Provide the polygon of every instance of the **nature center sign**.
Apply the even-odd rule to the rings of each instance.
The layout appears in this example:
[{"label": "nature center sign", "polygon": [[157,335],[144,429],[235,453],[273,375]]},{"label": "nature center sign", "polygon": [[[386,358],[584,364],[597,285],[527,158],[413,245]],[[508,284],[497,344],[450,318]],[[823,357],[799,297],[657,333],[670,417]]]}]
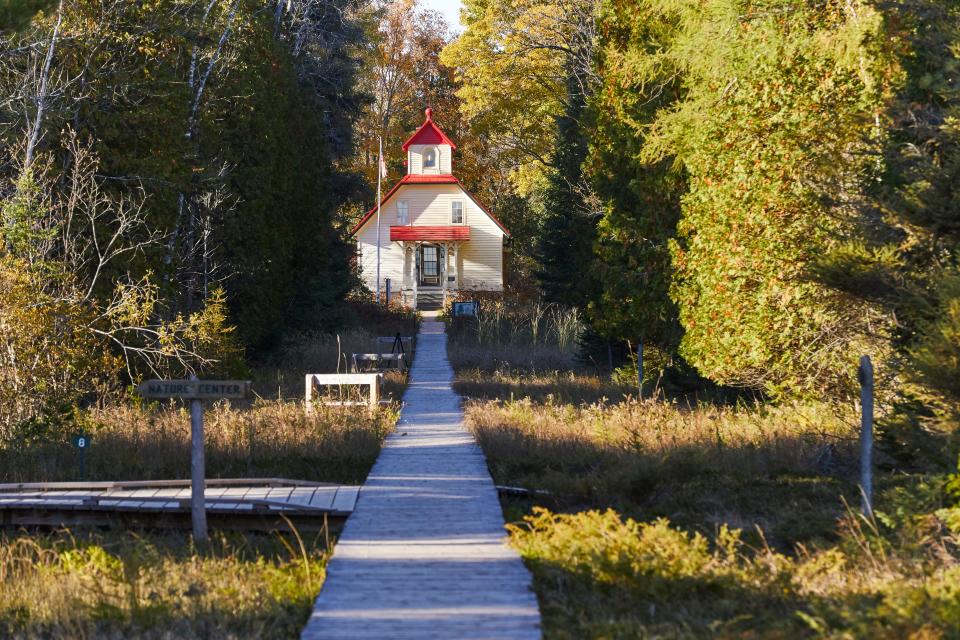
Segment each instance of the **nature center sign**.
[{"label": "nature center sign", "polygon": [[250,381],[222,380],[149,380],[138,385],[137,392],[145,398],[160,399],[180,398],[185,399],[207,400],[228,399],[241,399],[249,395]]},{"label": "nature center sign", "polygon": [[147,380],[137,386],[137,392],[143,397],[153,399],[182,399],[190,401],[191,428],[191,515],[194,539],[197,544],[205,544],[208,538],[205,504],[205,466],[203,412],[201,401],[206,400],[231,399],[242,399],[250,393],[251,381],[219,380],[200,380],[195,378],[187,380]]}]

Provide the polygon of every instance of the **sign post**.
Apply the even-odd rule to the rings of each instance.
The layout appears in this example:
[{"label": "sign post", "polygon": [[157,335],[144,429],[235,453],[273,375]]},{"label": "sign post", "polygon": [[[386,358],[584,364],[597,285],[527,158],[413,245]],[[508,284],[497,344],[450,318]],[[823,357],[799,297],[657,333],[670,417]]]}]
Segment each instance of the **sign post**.
[{"label": "sign post", "polygon": [[861,357],[858,376],[861,387],[861,431],[860,435],[861,465],[862,513],[868,517],[873,517],[872,502],[872,450],[873,446],[874,382],[874,372],[870,356],[865,355]]},{"label": "sign post", "polygon": [[[205,543],[208,536],[205,506],[205,468],[203,410],[200,398],[191,398],[190,403],[191,427],[191,517],[194,539],[199,543]],[[195,376],[191,376],[191,380],[197,381]]]},{"label": "sign post", "polygon": [[240,399],[249,395],[250,381],[223,381],[199,380],[193,375],[190,380],[149,380],[138,385],[137,390],[142,397],[156,399],[171,399],[176,398],[190,401],[191,428],[191,515],[194,539],[197,544],[205,544],[208,538],[205,505],[205,467],[203,413],[202,400],[227,399]]}]

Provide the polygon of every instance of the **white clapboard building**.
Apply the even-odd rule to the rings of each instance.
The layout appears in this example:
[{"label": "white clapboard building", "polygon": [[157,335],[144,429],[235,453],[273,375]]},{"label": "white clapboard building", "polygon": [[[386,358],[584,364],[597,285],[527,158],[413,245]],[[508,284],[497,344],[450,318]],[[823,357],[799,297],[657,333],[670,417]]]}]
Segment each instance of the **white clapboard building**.
[{"label": "white clapboard building", "polygon": [[[510,233],[485,206],[467,191],[452,172],[452,156],[456,146],[433,121],[432,110],[427,108],[424,124],[403,144],[408,172],[385,195],[380,202],[379,233],[380,290],[384,293],[390,280],[391,297],[412,307],[424,309],[438,306],[452,293],[459,290],[502,291],[504,281],[504,244]],[[357,242],[359,263],[363,280],[371,291],[377,291],[378,233],[377,207],[373,207],[350,232]]]}]

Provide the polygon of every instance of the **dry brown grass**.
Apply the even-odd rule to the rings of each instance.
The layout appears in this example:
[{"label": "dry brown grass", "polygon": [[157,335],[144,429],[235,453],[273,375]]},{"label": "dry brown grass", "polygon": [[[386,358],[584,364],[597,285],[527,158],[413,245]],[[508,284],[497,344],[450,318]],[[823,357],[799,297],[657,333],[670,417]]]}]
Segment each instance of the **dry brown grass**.
[{"label": "dry brown grass", "polygon": [[[323,580],[328,551],[324,535],[304,541],[294,536],[212,532],[215,541],[201,554],[194,549],[188,533],[147,531],[104,533],[79,530],[48,533],[7,531],[0,535],[0,638],[297,638]],[[251,402],[208,404],[205,409],[207,477],[279,477],[347,484],[363,482],[397,416],[395,402],[371,415],[365,407],[335,407],[318,404],[308,416],[302,403],[304,374],[346,370],[345,358],[355,351],[373,351],[375,337],[398,330],[408,336],[417,318],[354,305],[350,310],[368,318],[364,328],[335,335],[302,335],[291,338],[277,355],[253,369],[254,388],[259,397]],[[78,480],[78,451],[71,445],[70,433],[82,430],[92,438],[86,457],[87,480],[138,480],[186,478],[190,475],[190,431],[188,410],[180,403],[148,403],[128,398],[108,407],[74,411],[73,424],[25,424],[16,438],[0,443],[0,482]],[[405,377],[389,373],[384,389],[387,399],[398,399],[406,383]]]},{"label": "dry brown grass", "polygon": [[[258,401],[251,406],[236,408],[226,403],[208,406],[205,411],[205,445],[208,477],[287,477],[296,479],[342,483],[361,483],[378,453],[382,440],[396,420],[396,408],[385,408],[372,417],[365,407],[331,407],[319,405],[311,415],[306,414],[302,402]],[[174,404],[137,407],[128,404],[84,413],[81,419],[92,439],[86,458],[87,480],[135,480],[189,478],[190,446],[190,423],[187,408]],[[55,439],[39,439],[0,449],[0,482],[78,480],[78,453],[65,434]]]},{"label": "dry brown grass", "polygon": [[674,403],[627,401],[615,404],[572,404],[551,400],[540,403],[525,399],[513,401],[473,401],[466,404],[467,419],[485,452],[496,482],[545,492],[536,501],[567,512],[587,508],[615,508],[622,513],[645,519],[661,516],[708,532],[721,523],[752,529],[755,524],[765,529],[773,543],[784,545],[833,534],[843,495],[855,500],[853,416],[823,405],[726,407],[707,405],[687,409]]},{"label": "dry brown grass", "polygon": [[458,370],[454,384],[456,391],[467,399],[506,400],[527,399],[538,402],[570,403],[574,405],[600,403],[618,403],[635,396],[637,391],[635,386],[617,384],[598,377],[572,371],[552,370],[527,371],[519,373],[511,369],[496,371],[487,371],[476,368]]},{"label": "dry brown grass", "polygon": [[550,304],[524,302],[508,298],[491,298],[481,301],[481,314],[476,318],[454,318],[448,324],[448,355],[454,368],[458,370],[472,369],[491,372],[505,369],[542,372],[573,369],[576,365],[577,339],[583,328],[582,318],[577,310]]}]

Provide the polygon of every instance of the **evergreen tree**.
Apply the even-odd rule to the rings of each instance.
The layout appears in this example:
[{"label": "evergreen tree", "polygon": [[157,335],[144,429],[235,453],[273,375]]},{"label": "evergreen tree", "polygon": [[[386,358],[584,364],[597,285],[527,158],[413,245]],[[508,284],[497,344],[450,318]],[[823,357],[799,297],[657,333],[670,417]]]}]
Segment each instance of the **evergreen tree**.
[{"label": "evergreen tree", "polygon": [[591,102],[596,125],[591,132],[589,175],[603,205],[603,218],[599,221],[595,251],[600,293],[590,308],[590,318],[596,327],[615,340],[642,341],[674,355],[681,336],[677,310],[668,293],[672,275],[668,242],[675,234],[685,182],[682,171],[674,170],[672,159],[649,163],[641,158],[646,137],[632,123],[651,123],[659,110],[668,108],[680,98],[680,85],[665,67],[661,78],[651,81],[638,66],[649,60],[672,36],[673,25],[654,14],[640,11],[640,2],[607,1],[601,14],[602,29],[598,55],[598,72],[604,83]]},{"label": "evergreen tree", "polygon": [[586,97],[572,73],[568,77],[568,105],[564,114],[558,117],[556,139],[551,165],[543,195],[544,218],[541,226],[537,252],[538,269],[536,275],[546,300],[584,308],[594,296],[595,284],[593,269],[593,243],[596,236],[596,217],[585,194],[587,187],[582,167],[587,155],[587,139],[582,123],[586,110]]}]

